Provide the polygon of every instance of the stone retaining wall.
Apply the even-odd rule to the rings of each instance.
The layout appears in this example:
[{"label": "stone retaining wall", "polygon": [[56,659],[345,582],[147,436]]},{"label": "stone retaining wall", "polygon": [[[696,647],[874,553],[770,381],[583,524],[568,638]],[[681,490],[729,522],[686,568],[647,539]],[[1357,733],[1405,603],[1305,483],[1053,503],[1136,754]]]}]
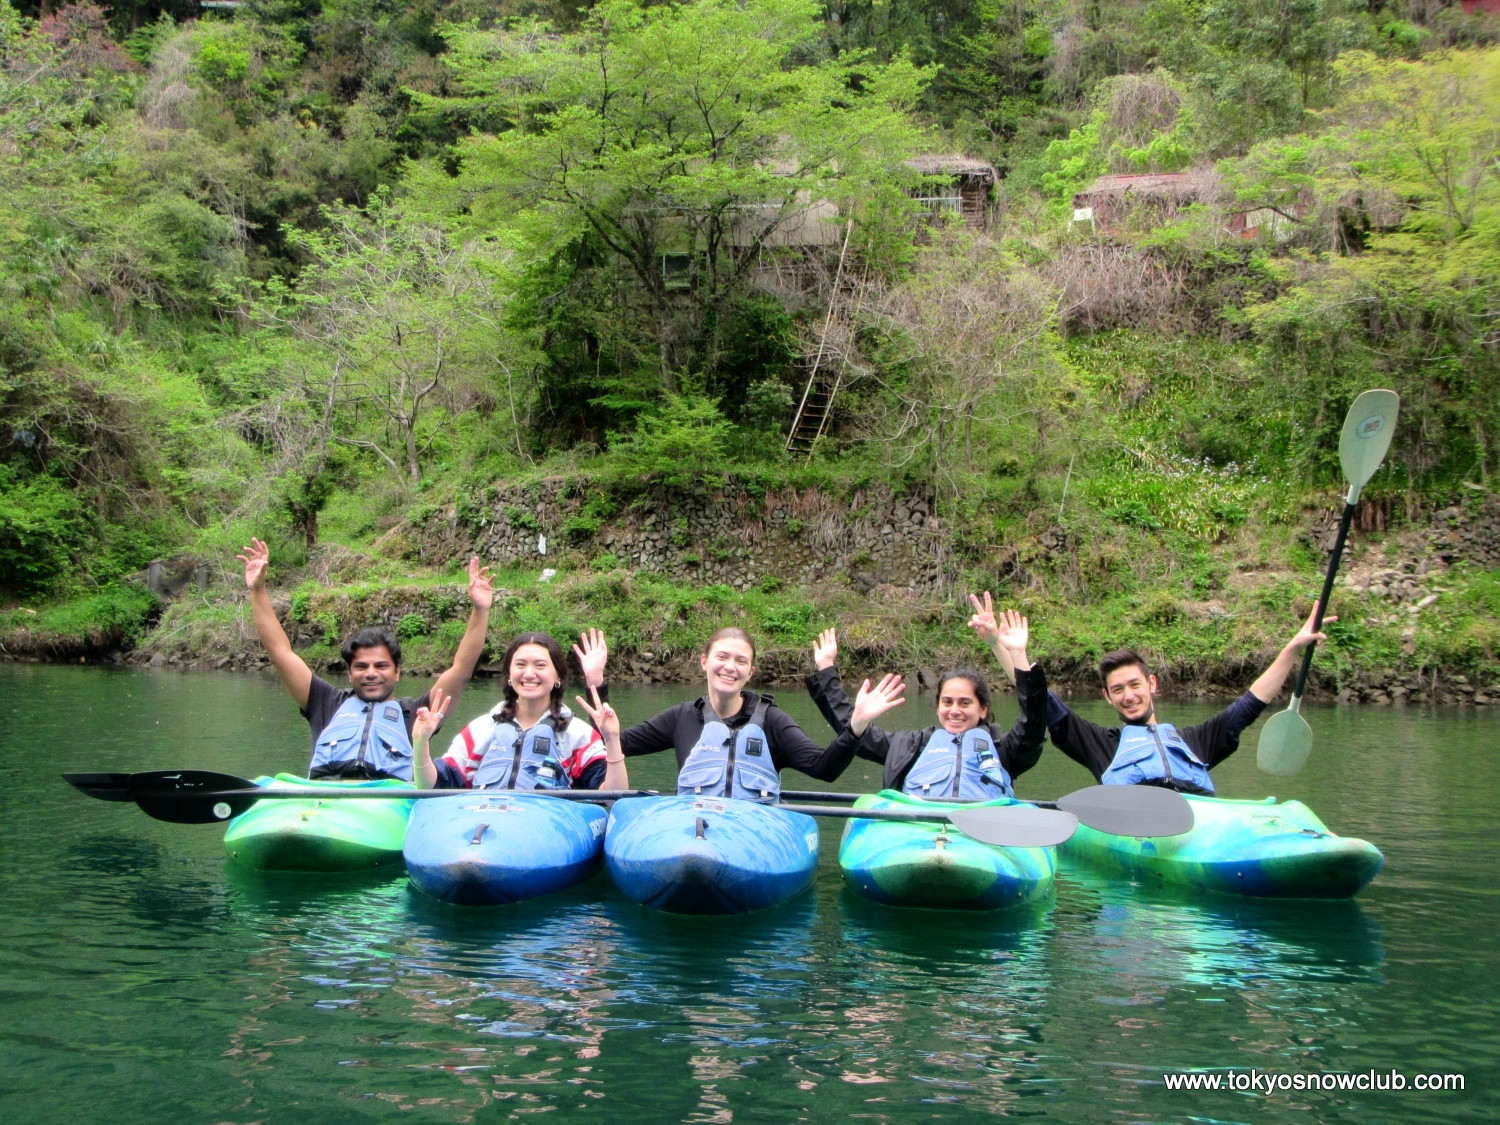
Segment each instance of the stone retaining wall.
[{"label": "stone retaining wall", "polygon": [[855,492],[848,500],[837,500],[815,490],[751,490],[732,483],[707,493],[661,488],[642,495],[630,507],[598,517],[603,494],[575,479],[490,488],[484,511],[461,514],[456,507],[428,518],[420,527],[414,553],[427,562],[444,564],[473,552],[491,563],[542,567],[572,552],[590,560],[611,554],[627,567],[699,584],[722,583],[743,591],[770,577],[793,584],[846,582],[865,593],[881,584],[914,590],[935,587],[942,572],[945,535],[928,496],[916,493],[899,495],[877,488]]}]

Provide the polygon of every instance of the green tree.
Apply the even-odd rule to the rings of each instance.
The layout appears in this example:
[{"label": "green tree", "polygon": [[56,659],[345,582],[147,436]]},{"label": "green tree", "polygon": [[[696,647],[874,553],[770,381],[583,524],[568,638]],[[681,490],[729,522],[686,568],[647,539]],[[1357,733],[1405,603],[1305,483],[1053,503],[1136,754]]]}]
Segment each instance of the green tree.
[{"label": "green tree", "polygon": [[1311,107],[1332,73],[1332,64],[1341,51],[1364,44],[1371,29],[1361,0],[1210,0],[1202,14],[1209,39],[1222,51],[1248,60],[1256,59],[1282,65],[1296,78],[1303,107]]},{"label": "green tree", "polygon": [[1329,113],[1323,134],[1265,143],[1236,169],[1241,198],[1305,207],[1304,225],[1332,231],[1321,243],[1332,251],[1296,270],[1282,267],[1286,290],[1252,310],[1274,381],[1316,438],[1337,421],[1333,407],[1376,379],[1403,394],[1402,428],[1393,450],[1411,488],[1440,490],[1471,474],[1487,481],[1497,469],[1496,435],[1500,428],[1500,175],[1500,52],[1494,48],[1407,61],[1352,54],[1339,62],[1344,97]]},{"label": "green tree", "polygon": [[711,375],[720,361],[721,333],[735,299],[746,290],[760,253],[796,225],[838,221],[889,185],[911,176],[902,164],[920,136],[909,114],[929,75],[903,58],[880,66],[852,54],[840,60],[798,64],[819,35],[818,6],[813,0],[708,0],[690,5],[649,7],[632,0],[610,0],[594,9],[576,34],[557,35],[539,24],[494,31],[463,29],[450,33],[450,63],[475,103],[511,123],[504,133],[477,136],[461,147],[462,170],[452,186],[430,179],[431,188],[456,192],[474,223],[515,229],[538,258],[587,238],[628,268],[651,328],[662,385],[673,392],[685,370]]},{"label": "green tree", "polygon": [[[264,312],[316,347],[326,362],[313,372],[303,394],[313,406],[314,445],[325,439],[370,451],[396,475],[414,483],[422,478],[422,458],[444,434],[444,421],[485,396],[495,381],[509,377],[516,361],[499,326],[501,309],[490,272],[499,267],[499,258],[477,242],[460,245],[381,191],[364,210],[340,205],[324,209],[325,230],[292,233],[293,242],[310,260],[293,285],[271,284]],[[321,464],[307,470],[310,482],[319,476]]]}]

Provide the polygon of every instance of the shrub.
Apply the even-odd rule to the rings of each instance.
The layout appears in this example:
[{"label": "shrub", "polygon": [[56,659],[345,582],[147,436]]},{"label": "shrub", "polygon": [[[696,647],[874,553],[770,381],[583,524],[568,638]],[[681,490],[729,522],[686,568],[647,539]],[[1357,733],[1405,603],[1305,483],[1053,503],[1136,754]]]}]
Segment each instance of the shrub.
[{"label": "shrub", "polygon": [[20,594],[40,593],[57,584],[59,576],[70,572],[72,556],[83,548],[89,533],[86,517],[76,495],[57,479],[46,475],[25,476],[0,464],[0,585]]},{"label": "shrub", "polygon": [[660,407],[642,416],[635,431],[627,434],[610,433],[610,459],[616,469],[634,477],[678,485],[688,483],[703,474],[723,467],[724,449],[731,427],[714,402],[703,395],[689,394],[669,396]]},{"label": "shrub", "polygon": [[1152,514],[1150,508],[1141,500],[1129,500],[1111,507],[1106,514],[1119,523],[1152,531],[1160,530],[1162,525]]},{"label": "shrub", "polygon": [[403,640],[409,640],[424,636],[428,633],[429,627],[426,618],[419,614],[410,613],[403,616],[398,623],[396,631],[399,638]]}]

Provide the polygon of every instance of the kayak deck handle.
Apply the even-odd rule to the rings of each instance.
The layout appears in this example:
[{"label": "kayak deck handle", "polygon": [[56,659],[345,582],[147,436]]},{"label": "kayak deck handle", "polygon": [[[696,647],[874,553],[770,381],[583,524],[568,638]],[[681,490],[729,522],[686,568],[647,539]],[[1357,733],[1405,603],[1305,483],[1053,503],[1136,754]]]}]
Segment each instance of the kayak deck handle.
[{"label": "kayak deck handle", "polygon": [[708,825],[706,819],[699,816],[696,820],[696,826],[695,835],[697,839],[705,839]]},{"label": "kayak deck handle", "polygon": [[477,827],[468,842],[471,846],[480,844],[483,836],[489,825],[486,823],[480,823]]}]

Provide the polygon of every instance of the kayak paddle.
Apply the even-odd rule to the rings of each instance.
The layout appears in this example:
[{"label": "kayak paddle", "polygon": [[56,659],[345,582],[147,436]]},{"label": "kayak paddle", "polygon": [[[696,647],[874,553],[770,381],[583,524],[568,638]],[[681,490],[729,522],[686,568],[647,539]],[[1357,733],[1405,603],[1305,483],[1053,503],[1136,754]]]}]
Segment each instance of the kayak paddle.
[{"label": "kayak paddle", "polygon": [[81,792],[96,799],[111,801],[133,801],[129,791],[129,774],[120,772],[102,772],[98,773],[64,773],[64,778]]},{"label": "kayak paddle", "polygon": [[[264,787],[237,776],[209,771],[177,770],[128,774],[64,774],[65,779],[86,794],[105,800],[132,800],[151,817],[174,823],[220,823],[243,813],[259,801],[269,799],[326,800],[401,800],[512,793],[508,790],[409,789],[389,787]],[[1000,846],[1041,847],[1063,842],[1076,831],[1078,820],[1072,814],[1023,805],[926,812],[921,810],[857,810],[816,806],[779,806],[814,815],[863,819],[949,822],[976,840]],[[605,801],[660,794],[647,790],[533,790],[528,793],[562,799]],[[123,790],[99,784],[100,779],[124,779]]]},{"label": "kayak paddle", "polygon": [[[1136,837],[1161,837],[1177,835],[1190,831],[1195,823],[1191,804],[1180,793],[1160,787],[1123,785],[1103,786],[1096,785],[1077,790],[1052,802],[1017,798],[1042,809],[1054,809],[1073,814],[1081,824],[1109,834]],[[840,801],[852,802],[867,794],[810,791],[782,791],[782,799]],[[960,799],[944,803],[966,803]]]},{"label": "kayak paddle", "polygon": [[774,807],[816,816],[844,819],[863,819],[897,822],[947,822],[978,842],[1003,847],[1047,847],[1063,843],[1075,833],[1080,821],[1070,813],[1040,808],[1026,804],[926,811],[919,809],[860,809],[808,804],[779,804]]},{"label": "kayak paddle", "polygon": [[[1385,457],[1394,433],[1399,409],[1399,396],[1390,390],[1369,390],[1356,397],[1346,416],[1340,437],[1340,464],[1350,486],[1313,621],[1313,632],[1319,631],[1330,600],[1335,579],[1361,489],[1375,473]],[[1260,733],[1256,762],[1262,771],[1279,776],[1291,776],[1303,768],[1312,748],[1312,730],[1299,712],[1317,643],[1307,645],[1288,708],[1270,718]]]},{"label": "kayak paddle", "polygon": [[[502,795],[512,790],[407,789],[352,786],[342,789],[315,786],[275,788],[258,786],[248,779],[210,771],[179,770],[121,774],[64,774],[64,779],[88,796],[110,801],[133,801],[151,817],[168,822],[193,824],[219,823],[241,814],[262,799],[323,800],[327,799],[404,800],[471,795]],[[536,790],[548,796],[585,801],[604,801],[657,794],[650,790]],[[109,783],[123,779],[123,786]]]}]

